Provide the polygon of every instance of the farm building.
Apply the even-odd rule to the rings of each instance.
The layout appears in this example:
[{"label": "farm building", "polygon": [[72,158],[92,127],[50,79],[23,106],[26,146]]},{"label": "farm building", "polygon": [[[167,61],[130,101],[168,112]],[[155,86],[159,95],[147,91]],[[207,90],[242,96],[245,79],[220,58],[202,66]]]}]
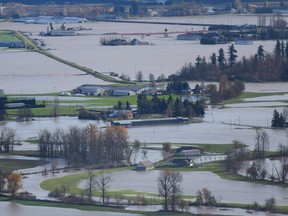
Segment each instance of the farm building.
[{"label": "farm building", "polygon": [[179,156],[200,156],[202,154],[202,150],[200,148],[194,147],[181,147],[176,150],[176,155]]},{"label": "farm building", "polygon": [[154,166],[152,162],[148,160],[147,160],[140,162],[136,167],[136,171],[145,171],[154,169]]},{"label": "farm building", "polygon": [[152,95],[156,93],[156,89],[148,86],[133,85],[123,86],[118,86],[98,85],[92,85],[86,84],[80,86],[75,89],[74,88],[74,93],[78,93],[88,95],[102,95],[107,94],[105,95],[122,96],[128,96],[142,94]]}]

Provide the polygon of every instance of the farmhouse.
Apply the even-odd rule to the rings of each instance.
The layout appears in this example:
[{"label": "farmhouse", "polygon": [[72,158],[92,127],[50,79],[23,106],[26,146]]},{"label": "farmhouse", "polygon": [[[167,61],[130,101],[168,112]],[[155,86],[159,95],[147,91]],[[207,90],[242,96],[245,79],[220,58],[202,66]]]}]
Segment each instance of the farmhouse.
[{"label": "farmhouse", "polygon": [[145,171],[154,169],[154,166],[152,162],[148,160],[147,160],[140,162],[136,167],[136,171]]}]

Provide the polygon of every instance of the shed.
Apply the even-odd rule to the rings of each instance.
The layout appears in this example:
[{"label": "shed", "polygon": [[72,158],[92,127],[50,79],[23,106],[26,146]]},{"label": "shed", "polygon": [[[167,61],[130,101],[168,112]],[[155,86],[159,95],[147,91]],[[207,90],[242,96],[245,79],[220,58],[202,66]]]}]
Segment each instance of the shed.
[{"label": "shed", "polygon": [[147,160],[140,162],[136,167],[136,171],[145,171],[154,169],[154,167],[153,163],[149,160]]}]

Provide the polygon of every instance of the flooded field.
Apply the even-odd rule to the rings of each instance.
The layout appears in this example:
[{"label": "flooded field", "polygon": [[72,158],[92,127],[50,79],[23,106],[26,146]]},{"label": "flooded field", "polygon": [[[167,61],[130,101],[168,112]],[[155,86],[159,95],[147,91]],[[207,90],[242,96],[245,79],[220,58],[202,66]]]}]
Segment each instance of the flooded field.
[{"label": "flooded field", "polygon": [[[112,23],[98,22],[91,22],[80,24],[67,24],[67,27],[77,27],[80,25],[88,30],[79,31],[79,35],[75,36],[59,37],[46,37],[38,35],[42,31],[46,31],[46,25],[0,22],[0,29],[6,29],[19,30],[26,33],[29,37],[42,41],[45,45],[44,49],[48,49],[53,54],[67,60],[103,73],[111,72],[115,72],[119,74],[128,74],[133,81],[138,71],[143,71],[144,79],[148,79],[149,73],[154,74],[156,78],[161,74],[168,76],[178,71],[185,63],[194,62],[197,55],[204,56],[208,59],[213,52],[218,53],[220,47],[227,51],[229,44],[215,45],[200,45],[198,41],[182,41],[176,40],[177,34],[193,30],[204,29],[198,26],[173,25],[163,24]],[[82,84],[104,84],[104,82],[90,76],[86,76],[81,72],[38,54],[31,52],[12,52],[5,50],[0,50],[0,56],[5,63],[1,65],[3,69],[0,74],[0,84],[6,93],[40,93],[55,92],[66,90],[70,90]],[[231,24],[255,24],[257,21],[257,16],[236,16],[228,16],[214,16],[171,18],[159,18],[149,19],[149,21],[163,22],[206,23],[226,23],[228,19]],[[135,38],[154,44],[149,46],[119,46],[113,47],[100,45],[100,39],[116,33],[121,37]],[[266,52],[272,52],[275,45],[275,41],[254,41],[253,45],[235,45],[237,50],[238,60],[244,56],[248,57],[255,54],[259,45],[263,45]],[[168,37],[164,37],[163,33],[166,28],[170,33]],[[136,35],[143,32],[144,36]],[[132,33],[132,35],[127,36],[126,33]],[[67,82],[62,82],[64,78]],[[30,83],[33,85],[26,85]]]}]

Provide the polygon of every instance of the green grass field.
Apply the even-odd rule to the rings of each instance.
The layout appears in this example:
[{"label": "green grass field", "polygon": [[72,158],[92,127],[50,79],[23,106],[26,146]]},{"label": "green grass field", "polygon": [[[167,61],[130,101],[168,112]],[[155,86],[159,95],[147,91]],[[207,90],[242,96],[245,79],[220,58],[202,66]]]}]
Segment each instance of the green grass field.
[{"label": "green grass field", "polygon": [[0,30],[0,41],[20,41],[20,39],[14,35],[12,31]]}]

